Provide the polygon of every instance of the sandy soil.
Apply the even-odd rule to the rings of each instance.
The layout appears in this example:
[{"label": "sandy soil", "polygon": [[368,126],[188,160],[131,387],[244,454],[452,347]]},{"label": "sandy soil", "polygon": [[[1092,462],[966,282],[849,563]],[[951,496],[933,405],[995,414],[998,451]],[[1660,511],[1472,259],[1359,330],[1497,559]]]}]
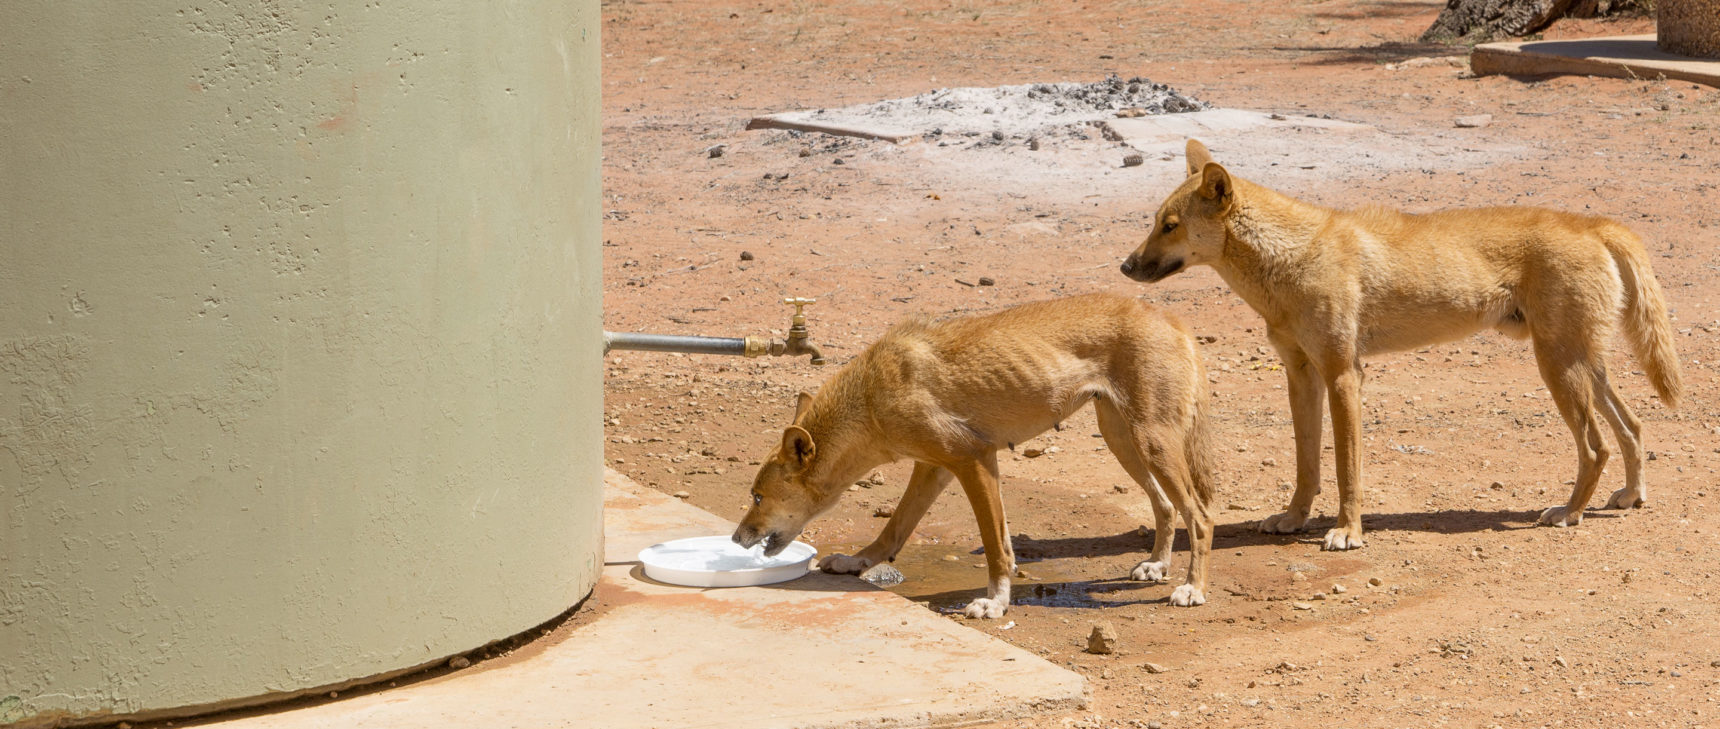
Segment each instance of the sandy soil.
[{"label": "sandy soil", "polygon": [[[1704,508],[1719,498],[1714,284],[1720,265],[1720,91],[1685,83],[1579,78],[1466,78],[1459,49],[1414,45],[1443,2],[1184,0],[1018,2],[610,2],[604,4],[605,325],[612,330],[735,336],[786,331],[785,296],[815,297],[809,327],[833,365],[620,352],[607,358],[607,461],[633,478],[731,519],[743,514],[754,463],[775,444],[798,390],[811,389],[896,319],[920,311],[944,316],[1094,290],[1139,296],[1177,314],[1202,336],[1223,452],[1211,597],[1198,609],[1169,607],[1170,588],[1121,580],[1146,549],[1150,507],[1098,441],[1091,410],[1029,444],[1045,456],[1003,455],[1005,499],[1026,578],[1006,619],[971,624],[1088,676],[1094,699],[1088,711],[1008,726],[1699,726],[1720,723],[1718,515]],[[1288,500],[1294,465],[1284,382],[1255,314],[1205,268],[1145,287],[1116,272],[1161,197],[1179,180],[1183,160],[1155,149],[1144,166],[1122,167],[1125,147],[1096,133],[1048,135],[1037,152],[1022,138],[954,137],[903,144],[743,128],[751,115],[869,103],[951,87],[1099,81],[1110,75],[1147,77],[1222,107],[1330,117],[1376,126],[1369,136],[1236,134],[1211,145],[1241,175],[1327,205],[1387,204],[1415,211],[1506,202],[1612,215],[1643,234],[1674,310],[1689,397],[1677,412],[1658,404],[1628,353],[1614,355],[1615,381],[1645,423],[1651,505],[1635,512],[1591,511],[1578,529],[1534,528],[1535,515],[1567,496],[1575,450],[1523,343],[1493,335],[1370,360],[1365,395],[1366,549],[1321,553],[1317,539],[1336,511],[1330,456],[1314,531],[1296,536],[1258,535],[1253,524]],[[933,509],[900,561],[903,594],[945,612],[982,593],[984,577],[972,515],[954,490]],[[805,538],[829,553],[864,545],[884,522],[873,511],[897,499],[910,467],[896,463],[811,527]],[[1548,37],[1650,32],[1647,21],[1560,23]],[[1082,652],[1096,622],[1116,626],[1117,654]],[[1456,129],[1454,117],[1491,113],[1491,126]],[[1599,503],[1622,479],[1616,466],[1601,483]]]}]

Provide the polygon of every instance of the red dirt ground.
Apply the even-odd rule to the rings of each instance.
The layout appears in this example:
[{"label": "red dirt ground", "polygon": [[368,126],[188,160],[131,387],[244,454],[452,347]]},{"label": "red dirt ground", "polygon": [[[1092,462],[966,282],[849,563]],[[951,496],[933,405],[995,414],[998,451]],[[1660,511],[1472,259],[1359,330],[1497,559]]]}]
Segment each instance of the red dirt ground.
[{"label": "red dirt ground", "polygon": [[[1426,0],[1037,2],[609,2],[604,3],[605,326],[610,330],[736,336],[786,330],[785,296],[816,296],[809,327],[833,365],[624,352],[608,356],[606,460],[622,473],[731,519],[743,514],[753,466],[775,443],[794,402],[901,316],[992,311],[1014,303],[1098,290],[1138,296],[1176,314],[1203,336],[1222,454],[1212,584],[1205,607],[1169,607],[1171,587],[1121,581],[1146,549],[1150,507],[1099,442],[1090,409],[1024,447],[1058,449],[1039,458],[1003,454],[1005,496],[1025,578],[1007,618],[970,624],[1088,676],[1095,699],[1087,711],[999,726],[1700,726],[1720,723],[1720,637],[1715,636],[1720,517],[1705,508],[1719,498],[1714,280],[1720,268],[1720,91],[1684,83],[1586,78],[1469,78],[1454,64],[1390,65],[1464,50],[1413,43],[1444,3]],[[1031,153],[1017,139],[987,151],[742,129],[752,115],[906,97],[942,87],[1099,80],[1110,74],[1149,77],[1223,107],[1330,116],[1377,126],[1399,149],[1390,155],[1335,144],[1277,166],[1241,143],[1213,151],[1250,179],[1331,206],[1386,204],[1414,211],[1512,202],[1612,215],[1643,235],[1673,308],[1688,397],[1676,412],[1656,402],[1628,352],[1614,353],[1614,381],[1645,423],[1651,505],[1635,512],[1592,511],[1577,529],[1535,528],[1536,514],[1566,498],[1577,460],[1570,436],[1542,386],[1526,344],[1494,334],[1370,360],[1365,409],[1366,549],[1321,553],[1318,539],[1336,511],[1330,456],[1314,531],[1294,536],[1258,535],[1253,524],[1287,502],[1294,463],[1284,383],[1256,316],[1207,268],[1143,286],[1116,273],[1161,197],[1179,181],[1181,159],[1122,169],[1114,142],[1065,140]],[[899,563],[908,579],[897,591],[944,611],[982,593],[985,571],[971,512],[954,489],[933,509]],[[852,551],[883,526],[873,510],[898,498],[909,464],[881,468],[882,485],[857,489],[802,537],[826,551]],[[1651,32],[1651,22],[1564,21],[1548,38]],[[1103,657],[1082,652],[1093,624],[1115,624],[1119,652]],[[1466,157],[1417,154],[1434,143],[1476,151]],[[1454,129],[1454,117],[1486,113],[1490,127]],[[1594,505],[1621,484],[1615,460]]]}]

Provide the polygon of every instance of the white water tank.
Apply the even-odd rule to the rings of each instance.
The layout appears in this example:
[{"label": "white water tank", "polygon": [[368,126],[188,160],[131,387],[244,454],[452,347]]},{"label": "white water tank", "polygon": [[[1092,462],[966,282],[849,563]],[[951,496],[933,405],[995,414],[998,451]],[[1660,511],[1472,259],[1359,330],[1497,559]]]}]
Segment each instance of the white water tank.
[{"label": "white water tank", "polygon": [[434,3],[81,2],[13,0],[0,23],[0,725],[29,727],[247,703],[412,669],[533,628],[575,606],[595,585],[601,555],[599,17],[597,0]]}]

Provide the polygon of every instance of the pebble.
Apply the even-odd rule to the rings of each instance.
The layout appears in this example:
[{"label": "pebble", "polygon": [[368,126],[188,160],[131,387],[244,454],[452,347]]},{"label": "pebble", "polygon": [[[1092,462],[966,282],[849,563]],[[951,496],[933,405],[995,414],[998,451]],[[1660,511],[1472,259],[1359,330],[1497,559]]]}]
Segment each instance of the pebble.
[{"label": "pebble", "polygon": [[1293,572],[1292,577],[1293,581],[1302,582],[1300,581],[1305,581],[1308,579],[1306,575],[1301,572]]},{"label": "pebble", "polygon": [[1144,164],[1144,157],[1139,154],[1132,154],[1125,156],[1122,163],[1123,167],[1134,167]]},{"label": "pebble", "polygon": [[960,557],[956,555],[952,554],[948,554],[943,557],[943,561],[949,561],[953,562],[960,561]]},{"label": "pebble", "polygon": [[1327,593],[1321,592],[1317,592],[1312,596],[1312,600],[1319,601],[1325,601],[1328,597]]},{"label": "pebble", "polygon": [[1273,467],[1277,466],[1277,462],[1275,458],[1270,457],[1264,458],[1261,462],[1262,466],[1269,467]]},{"label": "pebble", "polygon": [[1118,638],[1113,625],[1109,622],[1102,622],[1094,625],[1088,640],[1087,652],[1095,654],[1113,654]]},{"label": "pebble", "polygon": [[994,278],[989,277],[980,277],[978,280],[978,285],[983,287],[988,286],[995,286],[996,283]]},{"label": "pebble", "polygon": [[749,251],[742,251],[739,256],[741,261],[751,261],[755,260],[754,254]]},{"label": "pebble", "polygon": [[1000,141],[1004,139],[1006,134],[999,130],[995,130],[991,133],[991,137],[993,140]]},{"label": "pebble", "polygon": [[1113,487],[1115,492],[1121,494],[1130,492],[1129,486],[1125,484],[1115,484]]},{"label": "pebble", "polygon": [[471,661],[464,656],[455,656],[448,661],[448,666],[453,669],[463,669],[468,667],[471,665]]},{"label": "pebble", "polygon": [[1033,137],[1029,139],[1028,146],[1031,151],[1039,151],[1041,148],[1041,140],[1037,137]]},{"label": "pebble", "polygon": [[1036,458],[1046,454],[1045,450],[1038,448],[1027,448],[1022,451],[1022,455],[1026,458]]},{"label": "pebble", "polygon": [[1250,699],[1245,699],[1240,702],[1243,706],[1252,708],[1257,706],[1260,704],[1260,700],[1256,698],[1248,698]]},{"label": "pebble", "polygon": [[1383,585],[1383,580],[1378,577],[1369,577],[1368,584],[1375,587]]},{"label": "pebble", "polygon": [[1147,729],[1162,729],[1162,725],[1161,722],[1155,720],[1147,722]]},{"label": "pebble", "polygon": [[1552,662],[1562,667],[1568,667],[1568,664],[1565,659],[1561,656],[1555,656]]},{"label": "pebble", "polygon": [[1147,662],[1142,665],[1143,670],[1151,674],[1161,674],[1169,671],[1170,669],[1165,666],[1151,662]]},{"label": "pebble", "polygon": [[1347,588],[1343,585],[1334,583],[1331,587],[1330,592],[1337,594],[1342,594],[1347,592]]},{"label": "pebble", "polygon": [[687,499],[691,496],[690,492],[682,490],[684,491],[678,491],[673,494],[673,497],[679,499]]},{"label": "pebble", "polygon": [[1293,602],[1292,605],[1293,609],[1298,610],[1312,610],[1314,606],[1306,602]]},{"label": "pebble", "polygon": [[1493,119],[1492,114],[1482,114],[1478,115],[1457,117],[1454,121],[1455,126],[1459,128],[1480,128],[1489,126]]},{"label": "pebble", "polygon": [[880,587],[888,587],[900,584],[905,581],[905,577],[899,570],[889,563],[881,563],[868,569],[859,576],[861,580]]},{"label": "pebble", "polygon": [[877,508],[874,512],[874,517],[892,517],[895,511],[894,506],[886,505]]},{"label": "pebble", "polygon": [[708,158],[719,158],[723,156],[727,145],[723,144],[718,144],[707,148],[706,151]]}]

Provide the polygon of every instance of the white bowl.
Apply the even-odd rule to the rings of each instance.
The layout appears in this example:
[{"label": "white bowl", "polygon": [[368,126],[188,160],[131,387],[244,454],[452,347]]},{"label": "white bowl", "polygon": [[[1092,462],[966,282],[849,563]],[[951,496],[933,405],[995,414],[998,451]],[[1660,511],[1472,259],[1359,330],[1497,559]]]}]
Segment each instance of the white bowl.
[{"label": "white bowl", "polygon": [[675,540],[654,545],[640,552],[639,559],[647,576],[656,581],[672,584],[699,587],[726,587],[764,585],[795,579],[808,573],[811,560],[818,553],[815,548],[797,540],[773,557],[764,557],[760,548],[747,549],[736,544],[727,536],[709,536]]}]

